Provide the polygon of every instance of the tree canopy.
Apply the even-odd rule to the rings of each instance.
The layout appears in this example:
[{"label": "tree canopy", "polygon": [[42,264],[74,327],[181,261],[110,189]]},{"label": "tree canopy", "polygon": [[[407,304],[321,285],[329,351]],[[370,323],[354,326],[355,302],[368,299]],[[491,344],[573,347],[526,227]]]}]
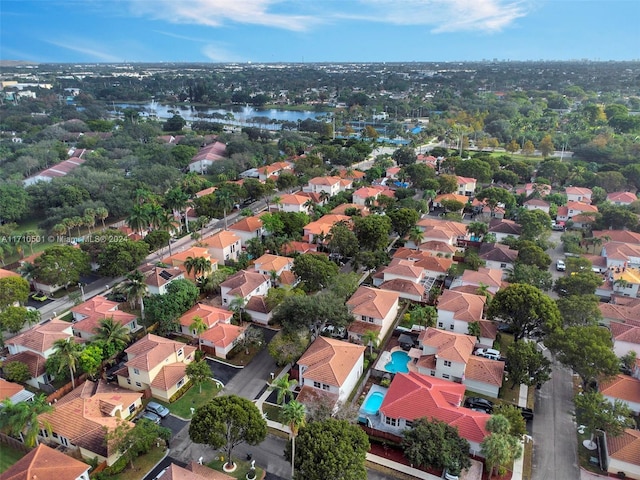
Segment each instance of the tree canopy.
[{"label": "tree canopy", "polygon": [[294,264],[292,270],[295,275],[300,279],[304,290],[308,292],[314,292],[329,286],[330,280],[338,274],[339,270],[338,266],[326,257],[321,255],[309,254],[303,254],[298,256],[294,260]]},{"label": "tree canopy", "polygon": [[34,263],[36,272],[34,274],[40,281],[52,285],[60,285],[65,286],[78,283],[81,275],[89,273],[91,269],[88,254],[77,248],[65,245],[57,245],[46,249],[40,256],[35,259]]}]

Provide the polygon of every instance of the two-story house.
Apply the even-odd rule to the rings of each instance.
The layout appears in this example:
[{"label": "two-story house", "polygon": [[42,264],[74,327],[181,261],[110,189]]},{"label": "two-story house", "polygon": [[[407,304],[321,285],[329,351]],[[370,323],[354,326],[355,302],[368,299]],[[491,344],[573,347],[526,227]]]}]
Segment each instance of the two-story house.
[{"label": "two-story house", "polygon": [[456,176],[457,180],[458,188],[456,192],[459,196],[460,195],[467,197],[472,197],[476,189],[477,179],[468,177]]},{"label": "two-story house", "polygon": [[382,186],[374,186],[370,187],[362,187],[353,192],[353,203],[357,205],[368,206],[376,205],[377,201],[380,196],[386,196],[392,198],[396,197],[392,189]]},{"label": "two-story house", "polygon": [[297,398],[300,402],[304,403],[305,399],[310,399],[320,395],[330,398],[334,403],[346,401],[363,372],[364,360],[364,352],[366,347],[343,341],[319,336],[311,345],[300,358],[297,363],[299,371],[301,390]]},{"label": "two-story house", "polygon": [[502,271],[512,268],[516,262],[518,255],[518,251],[510,248],[506,245],[499,243],[482,243],[478,253],[480,259],[484,261],[487,268]]},{"label": "two-story house", "polygon": [[466,286],[474,287],[477,289],[485,289],[492,294],[495,295],[502,286],[502,278],[503,270],[495,268],[480,267],[477,271],[471,270],[465,270],[462,276],[453,281],[451,287]]},{"label": "two-story house", "polygon": [[96,457],[100,463],[106,461],[108,466],[113,465],[122,454],[115,446],[113,442],[107,442],[107,435],[123,421],[133,427],[133,423],[128,421],[142,406],[142,393],[124,390],[101,380],[97,382],[86,381],[58,400],[53,406],[54,410],[39,416],[40,426],[40,439],[71,449],[77,448],[82,458],[92,462]]},{"label": "two-story house", "polygon": [[548,214],[550,210],[550,203],[546,201],[541,199],[534,198],[529,200],[525,201],[523,205],[526,210],[540,210]]},{"label": "two-story house", "polygon": [[566,206],[559,206],[557,212],[556,221],[561,222],[565,222],[569,220],[573,220],[578,216],[594,216],[598,211],[598,206],[587,203],[573,201],[569,201]]},{"label": "two-story house", "polygon": [[591,189],[583,187],[568,187],[565,189],[565,193],[567,196],[567,202],[580,202],[589,204],[591,203],[592,191]]},{"label": "two-story house", "polygon": [[423,269],[415,265],[415,262],[410,260],[396,259],[394,258],[388,266],[382,269],[374,275],[373,282],[375,286],[379,286],[384,282],[397,279],[406,280],[418,284],[422,282],[425,276]]},{"label": "two-story house", "polygon": [[317,220],[306,225],[303,230],[303,239],[308,241],[310,243],[314,243],[319,239],[323,239],[327,236],[334,225],[340,222],[344,222],[349,225],[351,225],[351,217],[344,215],[327,214]]},{"label": "two-story house", "polygon": [[144,281],[147,287],[147,292],[151,295],[163,295],[167,293],[167,288],[171,282],[185,278],[185,271],[177,267],[162,267],[154,265],[146,265],[139,268],[139,270],[145,277]]},{"label": "two-story house", "polygon": [[310,214],[310,204],[309,206],[310,198],[309,197],[297,194],[285,194],[280,197],[280,201],[278,203],[278,208],[280,211],[287,212],[299,213]]},{"label": "two-story house", "polygon": [[623,192],[612,192],[607,195],[606,200],[610,202],[615,205],[622,206],[627,206],[639,199],[635,194],[630,192],[625,191]]},{"label": "two-story house", "polygon": [[265,254],[254,261],[254,267],[255,271],[266,275],[274,275],[278,277],[285,271],[291,271],[294,262],[293,258],[270,254]]},{"label": "two-story house", "polygon": [[497,242],[501,242],[505,239],[509,237],[519,238],[521,231],[521,226],[513,220],[492,218],[490,221],[489,226],[488,233],[494,234]]},{"label": "two-story house", "polygon": [[65,454],[42,443],[41,443],[32,450],[4,471],[0,476],[4,480],[39,480],[44,479],[67,480],[90,480],[89,473],[90,465]]},{"label": "two-story house", "polygon": [[613,404],[617,401],[624,403],[631,411],[636,416],[640,414],[640,380],[629,375],[618,374],[617,376],[602,379],[599,383],[598,388],[600,392],[607,400]]},{"label": "two-story house", "polygon": [[[229,227],[228,232],[235,234],[240,240],[242,246],[246,245],[249,240],[253,238],[262,239],[262,237],[267,234],[262,221],[259,216],[251,216],[243,218]],[[224,253],[219,255],[224,256]]]},{"label": "two-story house", "polygon": [[205,245],[212,257],[222,264],[226,261],[236,261],[241,251],[241,239],[235,232],[229,231],[222,231],[201,241],[201,243]]},{"label": "two-story house", "polygon": [[609,241],[602,246],[601,255],[606,258],[606,264],[608,269],[616,273],[620,273],[628,267],[640,267],[640,245],[634,244],[611,241]]},{"label": "two-story house", "polygon": [[40,388],[40,384],[49,384],[52,378],[46,371],[45,362],[54,352],[54,344],[56,340],[74,338],[71,323],[56,319],[37,325],[5,342],[10,354],[5,358],[5,363],[16,361],[26,364],[32,377],[26,383],[36,388]]},{"label": "two-story house", "polygon": [[111,301],[101,295],[97,295],[89,300],[71,308],[73,319],[72,330],[74,335],[85,340],[90,340],[95,336],[97,328],[100,326],[100,321],[104,319],[111,318],[117,323],[125,327],[129,333],[137,332],[141,327],[137,322],[137,318],[135,315],[119,310],[119,303]]},{"label": "two-story house", "polygon": [[318,194],[323,193],[331,197],[342,191],[352,188],[353,184],[353,181],[348,179],[342,179],[336,176],[325,176],[321,177],[317,177],[310,179],[307,185],[303,187],[303,192],[318,193]]},{"label": "two-story house", "polygon": [[245,304],[252,296],[261,295],[266,295],[271,285],[271,279],[270,275],[266,275],[255,271],[246,270],[242,270],[229,277],[220,284],[223,307],[230,308],[233,301],[237,298],[242,298]]},{"label": "two-story house", "polygon": [[390,329],[398,313],[400,294],[397,292],[361,286],[356,291],[346,303],[356,320],[350,324],[347,331],[350,339],[358,342],[362,342],[362,338],[365,333],[369,331],[374,331],[378,332],[378,338],[382,339]]},{"label": "two-story house", "polygon": [[437,324],[438,328],[463,334],[469,334],[469,324],[476,322],[477,324],[483,320],[483,312],[486,302],[486,297],[482,295],[478,295],[452,290],[445,290],[438,300],[437,308],[438,312]]},{"label": "two-story house", "polygon": [[[180,329],[181,333],[189,336],[198,338],[199,347],[207,353],[212,354],[220,358],[225,358],[232,349],[242,338],[245,328],[230,324],[233,316],[233,312],[221,308],[200,303],[198,303],[179,318]],[[196,318],[200,318],[204,324],[205,330],[199,333],[193,327]]]},{"label": "two-story house", "polygon": [[208,168],[215,162],[219,161],[225,158],[226,150],[226,144],[217,141],[204,147],[194,156],[189,164],[189,168],[190,172],[196,172],[202,174],[206,173]]},{"label": "two-story house", "polygon": [[202,272],[203,276],[207,276],[218,268],[218,260],[212,257],[207,249],[203,247],[193,246],[181,252],[177,252],[170,256],[166,257],[162,260],[162,263],[175,267],[180,268],[191,281],[195,280],[194,273],[193,271],[188,273],[185,264],[190,258],[203,258],[211,263],[208,271]]},{"label": "two-story house", "polygon": [[128,357],[124,367],[116,372],[119,385],[127,389],[137,391],[150,390],[152,396],[167,402],[189,379],[186,373],[186,366],[193,361],[196,348],[188,345],[151,334],[148,334],[125,350]]},{"label": "two-story house", "polygon": [[258,168],[257,171],[259,175],[259,179],[262,183],[268,179],[276,179],[284,172],[293,172],[293,164],[289,162],[275,162],[272,164],[263,166]]}]

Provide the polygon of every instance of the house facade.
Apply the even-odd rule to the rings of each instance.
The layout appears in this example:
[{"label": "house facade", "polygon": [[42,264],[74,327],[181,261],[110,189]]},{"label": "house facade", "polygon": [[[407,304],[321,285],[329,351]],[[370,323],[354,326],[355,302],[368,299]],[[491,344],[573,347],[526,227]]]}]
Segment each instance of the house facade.
[{"label": "house facade", "polygon": [[243,299],[245,304],[252,296],[259,295],[266,295],[271,285],[271,280],[270,275],[267,275],[253,271],[247,270],[242,270],[232,275],[220,284],[222,300],[222,304],[224,308],[229,308],[237,297]]},{"label": "house facade", "polygon": [[397,292],[373,288],[361,285],[346,303],[356,320],[349,325],[348,330],[349,339],[362,343],[362,337],[369,330],[378,331],[379,339],[383,339],[392,326],[394,321],[398,314],[400,294]]},{"label": "house facade", "polygon": [[236,261],[241,251],[241,239],[235,232],[229,231],[222,231],[214,235],[203,240],[202,243],[205,244],[211,256],[216,259],[219,263],[224,264],[225,261]]},{"label": "house facade", "polygon": [[84,340],[90,340],[96,335],[96,330],[100,325],[100,321],[104,319],[111,318],[117,323],[125,327],[129,333],[137,332],[142,327],[138,324],[136,316],[119,310],[119,303],[108,300],[105,296],[97,295],[89,300],[71,309],[73,320],[72,329],[74,336],[78,337]]}]

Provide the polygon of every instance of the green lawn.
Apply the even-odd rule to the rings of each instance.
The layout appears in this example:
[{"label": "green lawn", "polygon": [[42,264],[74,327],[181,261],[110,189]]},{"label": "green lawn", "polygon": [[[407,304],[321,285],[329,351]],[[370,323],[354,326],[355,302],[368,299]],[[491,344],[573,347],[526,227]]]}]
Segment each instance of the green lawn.
[{"label": "green lawn", "polygon": [[173,403],[159,402],[169,408],[172,413],[182,418],[187,419],[191,419],[191,408],[197,409],[197,408],[211,400],[220,391],[220,387],[214,382],[210,380],[202,384],[202,392],[200,393],[199,386],[193,386],[179,399]]},{"label": "green lawn", "polygon": [[282,409],[280,406],[264,403],[262,407],[263,413],[267,414],[267,419],[275,422],[282,423]]},{"label": "green lawn", "polygon": [[[223,464],[226,463],[226,458],[224,462],[218,459],[207,464],[207,466],[215,470],[226,473],[231,476],[239,480],[245,480],[246,476],[250,469],[250,462],[234,459],[237,465],[237,469],[233,472],[229,473],[223,471]],[[255,471],[257,480],[258,479],[262,478],[263,473],[263,469],[256,465]]]},{"label": "green lawn", "polygon": [[6,470],[15,463],[26,454],[21,451],[4,444],[1,445],[2,452],[0,455],[0,474]]},{"label": "green lawn", "polygon": [[110,480],[142,480],[150,471],[163,457],[166,451],[166,447],[163,447],[157,448],[155,447],[146,454],[137,457],[134,461],[134,468],[131,469],[130,465],[122,472],[116,475],[109,477]]}]

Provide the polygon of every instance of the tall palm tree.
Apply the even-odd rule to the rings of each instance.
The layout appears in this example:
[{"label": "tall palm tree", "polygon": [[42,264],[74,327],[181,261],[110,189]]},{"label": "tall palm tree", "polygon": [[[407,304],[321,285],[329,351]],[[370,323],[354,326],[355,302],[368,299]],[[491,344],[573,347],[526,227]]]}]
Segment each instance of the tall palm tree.
[{"label": "tall palm tree", "polygon": [[223,210],[223,214],[225,223],[225,230],[229,229],[228,228],[227,221],[227,212],[233,207],[234,203],[234,199],[231,192],[226,189],[219,189],[214,194],[214,203],[215,207]]},{"label": "tall palm tree", "polygon": [[91,208],[84,209],[83,220],[84,225],[88,228],[90,235],[91,233],[91,228],[95,227],[96,219],[97,214],[96,213],[95,209]]},{"label": "tall palm tree", "polygon": [[486,223],[482,222],[473,222],[466,226],[467,232],[472,235],[479,238],[482,237],[488,233],[488,227]]},{"label": "tall palm tree", "polygon": [[306,424],[306,409],[304,405],[296,400],[293,400],[283,407],[281,414],[284,421],[289,427],[291,432],[292,450],[291,465],[292,463],[292,478],[294,478],[295,464],[295,440],[301,427],[302,429]]},{"label": "tall palm tree", "polygon": [[[282,197],[276,195],[271,198],[271,201],[275,206],[278,211],[282,203]],[[267,210],[269,211],[269,207]]]},{"label": "tall palm tree", "polygon": [[423,231],[419,228],[415,226],[414,227],[410,229],[408,236],[409,240],[413,242],[416,247],[416,248],[421,244],[423,239],[424,239],[424,235]]},{"label": "tall palm tree", "polygon": [[68,367],[71,378],[73,388],[75,389],[75,380],[74,376],[78,366],[80,355],[82,350],[81,346],[74,341],[72,337],[55,340],[53,345],[54,355],[59,356],[60,364],[58,372],[59,373],[64,369]]},{"label": "tall palm tree", "polygon": [[49,405],[44,394],[40,394],[28,402],[25,401],[14,403],[9,399],[4,400],[0,409],[0,430],[7,434],[17,437],[21,437],[27,447],[32,447],[38,443],[37,439],[41,426],[51,433],[51,426],[49,423],[38,419],[39,415],[53,411],[53,407]]},{"label": "tall palm tree", "polygon": [[204,276],[210,271],[211,267],[211,261],[203,257],[194,257],[188,256],[184,263],[184,266],[189,276],[193,270],[195,279],[196,278]]},{"label": "tall palm tree", "polygon": [[34,281],[35,283],[37,268],[33,263],[24,261],[18,269],[18,273],[33,286]]},{"label": "tall palm tree", "polygon": [[67,229],[64,223],[58,223],[53,226],[51,231],[54,236],[63,236],[67,231]]},{"label": "tall palm tree", "polygon": [[287,373],[277,379],[269,386],[269,390],[277,392],[277,403],[281,405],[287,398],[293,398],[293,394],[292,389],[298,384],[297,380],[289,378],[289,374]]},{"label": "tall palm tree", "polygon": [[192,321],[192,322],[189,326],[190,331],[198,338],[198,349],[201,346],[200,341],[200,335],[207,330],[207,325],[204,321],[200,316],[195,316]]},{"label": "tall palm tree", "polygon": [[103,229],[107,228],[105,226],[105,219],[108,217],[109,213],[106,207],[100,207],[95,209],[95,213],[96,211],[96,217],[101,220],[103,228]]},{"label": "tall palm tree", "polygon": [[148,209],[141,205],[136,204],[132,208],[129,213],[126,219],[126,222],[129,227],[136,232],[142,234],[142,232],[149,224]]},{"label": "tall palm tree", "polygon": [[159,219],[158,226],[159,229],[166,231],[170,234],[169,236],[168,245],[170,256],[172,256],[171,238],[171,234],[179,230],[179,225],[172,214],[165,212],[163,216]]},{"label": "tall palm tree", "polygon": [[364,345],[368,345],[370,350],[370,355],[372,354],[373,348],[377,348],[379,341],[379,332],[372,330],[367,330],[362,336],[363,341]]},{"label": "tall palm tree", "polygon": [[113,345],[115,351],[121,351],[130,342],[130,336],[128,328],[118,322],[114,321],[113,317],[109,317],[100,320],[99,324],[95,329],[95,334],[94,339],[103,341],[107,345],[109,346]]},{"label": "tall palm tree", "polygon": [[147,286],[145,282],[145,277],[139,270],[135,270],[126,274],[126,282],[124,286],[124,290],[132,308],[135,308],[136,303],[140,303],[141,313],[141,318],[144,322],[144,297],[147,291]]},{"label": "tall palm tree", "polygon": [[245,297],[239,296],[241,295],[236,295],[233,300],[229,303],[229,309],[233,311],[237,316],[241,325],[242,319],[242,315],[247,301],[246,301]]},{"label": "tall palm tree", "polygon": [[189,229],[188,220],[186,213],[187,208],[190,204],[189,195],[183,191],[179,187],[175,187],[167,192],[165,196],[165,203],[168,208],[175,212],[179,213],[180,217],[184,216],[185,226],[186,232],[189,233]]},{"label": "tall palm tree", "polygon": [[161,229],[163,224],[165,215],[166,213],[162,206],[156,203],[151,204],[147,204],[145,207],[147,214],[148,221],[150,226]]}]

